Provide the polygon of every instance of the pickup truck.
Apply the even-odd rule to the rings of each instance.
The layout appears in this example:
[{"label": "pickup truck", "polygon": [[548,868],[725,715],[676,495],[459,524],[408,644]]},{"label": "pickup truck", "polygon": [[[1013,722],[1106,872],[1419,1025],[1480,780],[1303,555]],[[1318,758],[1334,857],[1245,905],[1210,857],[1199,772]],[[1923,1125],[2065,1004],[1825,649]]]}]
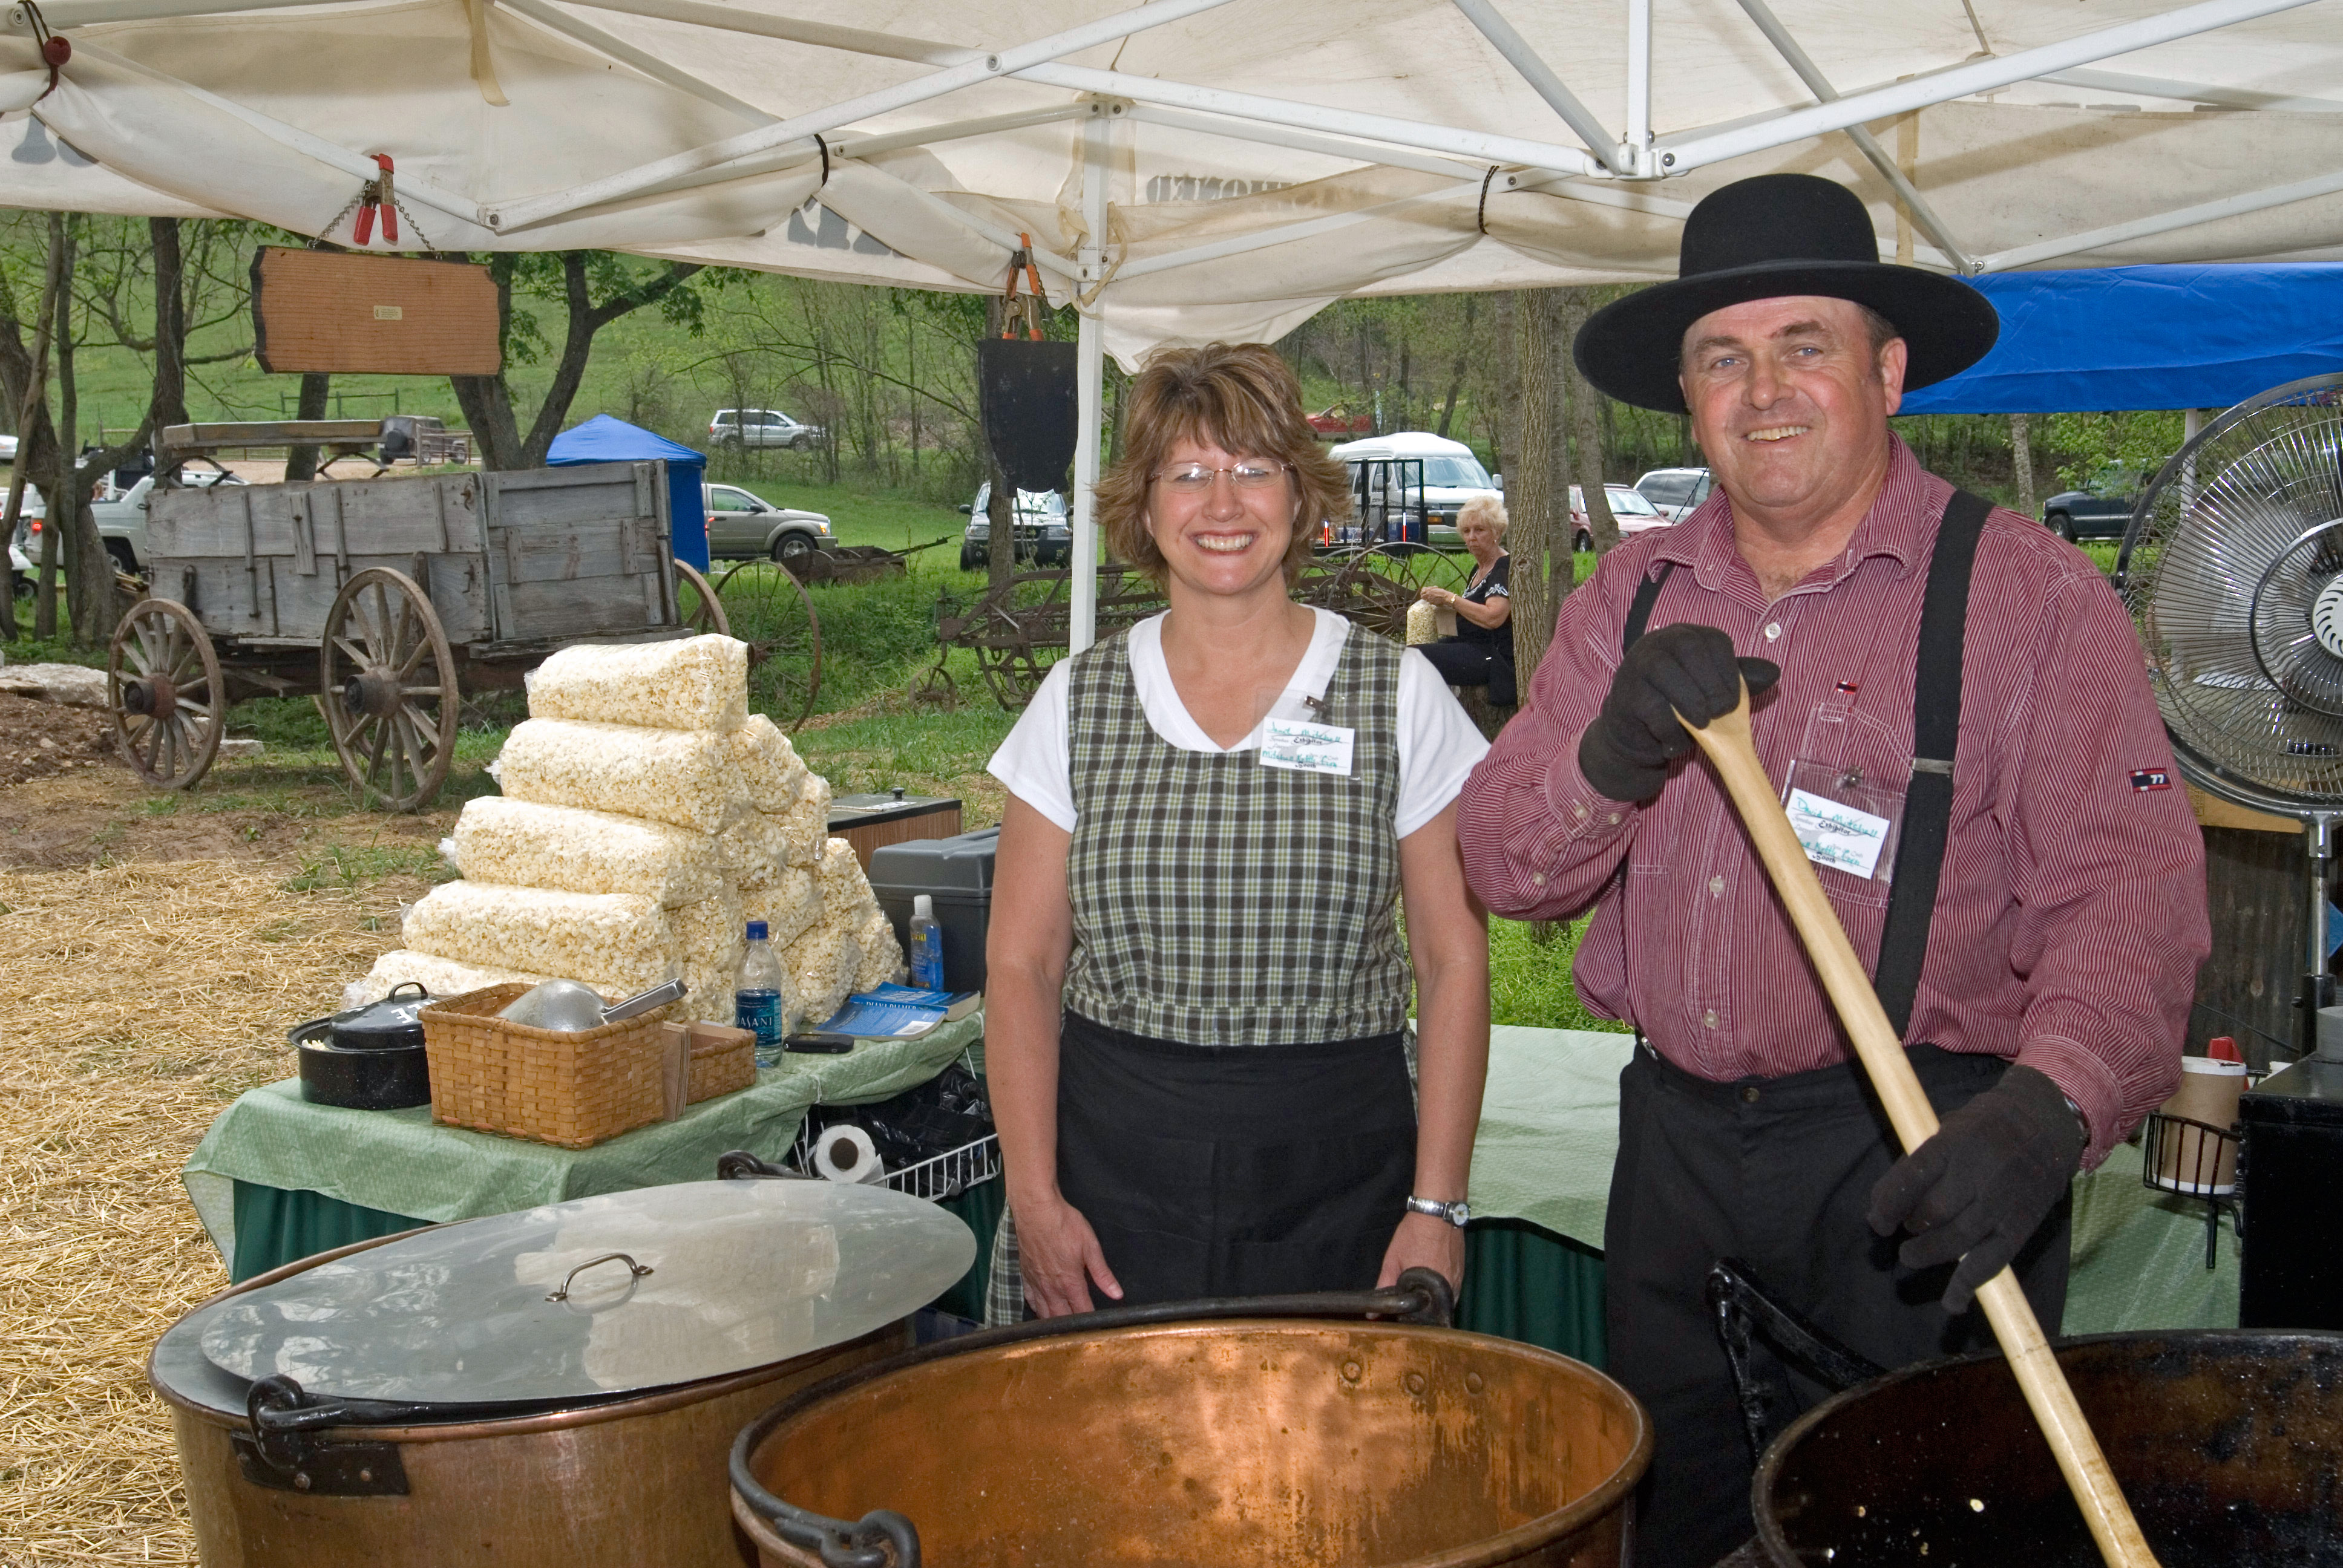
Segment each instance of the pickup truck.
[{"label": "pickup truck", "polygon": [[[156,482],[153,475],[148,473],[115,498],[92,501],[92,510],[106,548],[124,572],[143,575],[147,552],[146,522],[149,497]],[[232,473],[217,470],[183,470],[177,477],[181,487],[202,487],[218,484],[242,485],[246,481]]]}]

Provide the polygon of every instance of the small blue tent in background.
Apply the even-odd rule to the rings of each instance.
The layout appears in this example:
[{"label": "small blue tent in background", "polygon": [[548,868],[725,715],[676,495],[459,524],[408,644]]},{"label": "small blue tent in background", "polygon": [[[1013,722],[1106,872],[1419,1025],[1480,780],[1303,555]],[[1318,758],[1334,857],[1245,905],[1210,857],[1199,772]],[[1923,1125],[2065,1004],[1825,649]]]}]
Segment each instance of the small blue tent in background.
[{"label": "small blue tent in background", "polygon": [[705,456],[653,433],[604,414],[558,435],[550,445],[548,465],[558,467],[616,461],[667,460],[672,548],[675,558],[706,573],[709,566],[703,488]]}]

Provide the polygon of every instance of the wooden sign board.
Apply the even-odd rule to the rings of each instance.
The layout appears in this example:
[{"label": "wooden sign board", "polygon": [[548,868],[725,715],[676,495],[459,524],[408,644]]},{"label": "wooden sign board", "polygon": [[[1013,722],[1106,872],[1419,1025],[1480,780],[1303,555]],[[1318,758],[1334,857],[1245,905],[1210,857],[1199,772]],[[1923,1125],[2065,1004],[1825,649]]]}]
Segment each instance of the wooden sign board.
[{"label": "wooden sign board", "polygon": [[487,266],[410,257],[263,246],[253,260],[251,290],[256,360],[271,373],[361,373],[428,375],[496,375],[501,368],[497,291]]}]

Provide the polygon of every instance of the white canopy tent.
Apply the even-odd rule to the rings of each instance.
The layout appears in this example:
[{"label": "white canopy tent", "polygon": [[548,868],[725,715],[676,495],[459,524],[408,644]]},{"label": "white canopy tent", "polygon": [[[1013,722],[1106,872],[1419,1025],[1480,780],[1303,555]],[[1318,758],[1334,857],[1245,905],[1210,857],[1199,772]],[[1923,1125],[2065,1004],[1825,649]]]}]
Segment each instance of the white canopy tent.
[{"label": "white canopy tent", "polygon": [[[1077,452],[1076,644],[1090,624],[1101,363],[1172,339],[1276,337],[1340,297],[1643,279],[1672,275],[1682,216],[1703,193],[1745,175],[1794,168],[1844,181],[1866,196],[1889,256],[1901,236],[1918,264],[1966,272],[2140,262],[2343,259],[2343,0],[2097,0],[2087,8],[2048,0],[1167,0],[1112,12],[1113,0],[1019,0],[981,7],[928,0],[409,0],[322,5],[280,0],[20,0],[0,20],[0,203],[127,214],[246,216],[350,243],[356,196],[381,153],[395,158],[404,247],[466,250],[609,247],[822,277],[952,290],[997,290],[1027,235],[1051,301],[1079,305],[1083,429]],[[72,45],[53,83],[40,41],[54,33]]]}]

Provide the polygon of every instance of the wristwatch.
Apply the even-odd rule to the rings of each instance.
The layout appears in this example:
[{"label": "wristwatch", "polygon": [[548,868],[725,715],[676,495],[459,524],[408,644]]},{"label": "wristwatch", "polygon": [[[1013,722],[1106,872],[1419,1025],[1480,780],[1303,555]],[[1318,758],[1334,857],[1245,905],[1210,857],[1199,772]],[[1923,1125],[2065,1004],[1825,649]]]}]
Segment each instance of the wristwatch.
[{"label": "wristwatch", "polygon": [[1405,1201],[1405,1209],[1411,1212],[1427,1214],[1443,1219],[1454,1227],[1461,1229],[1465,1227],[1472,1216],[1470,1205],[1466,1201],[1443,1201],[1412,1195]]}]

